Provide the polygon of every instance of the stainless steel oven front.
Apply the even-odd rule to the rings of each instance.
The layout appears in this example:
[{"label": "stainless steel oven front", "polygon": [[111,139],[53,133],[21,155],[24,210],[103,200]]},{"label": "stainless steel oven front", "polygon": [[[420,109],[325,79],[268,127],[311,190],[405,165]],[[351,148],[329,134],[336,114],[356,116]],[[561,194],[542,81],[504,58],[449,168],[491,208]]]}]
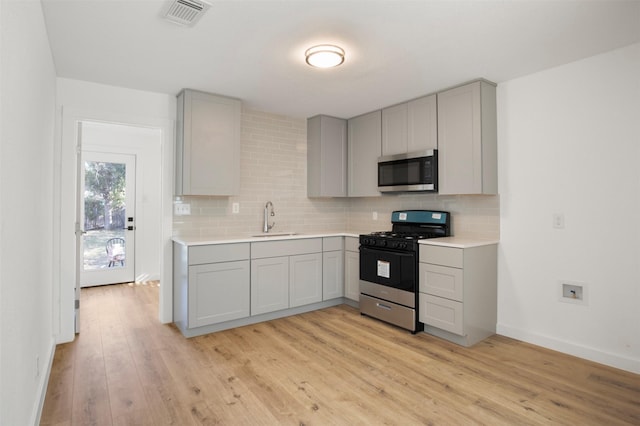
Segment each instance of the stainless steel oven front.
[{"label": "stainless steel oven front", "polygon": [[388,249],[379,247],[366,247],[361,245],[360,250],[360,310],[362,314],[373,317],[409,330],[414,333],[420,329],[417,319],[417,252]]}]

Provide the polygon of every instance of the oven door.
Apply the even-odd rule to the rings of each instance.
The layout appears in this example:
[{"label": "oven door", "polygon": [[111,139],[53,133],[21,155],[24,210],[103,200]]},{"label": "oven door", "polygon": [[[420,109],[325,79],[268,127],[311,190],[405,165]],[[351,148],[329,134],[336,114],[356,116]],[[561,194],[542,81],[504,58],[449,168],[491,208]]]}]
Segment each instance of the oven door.
[{"label": "oven door", "polygon": [[416,255],[412,252],[401,252],[378,248],[360,247],[360,280],[395,288],[413,293],[417,292],[416,261]]}]

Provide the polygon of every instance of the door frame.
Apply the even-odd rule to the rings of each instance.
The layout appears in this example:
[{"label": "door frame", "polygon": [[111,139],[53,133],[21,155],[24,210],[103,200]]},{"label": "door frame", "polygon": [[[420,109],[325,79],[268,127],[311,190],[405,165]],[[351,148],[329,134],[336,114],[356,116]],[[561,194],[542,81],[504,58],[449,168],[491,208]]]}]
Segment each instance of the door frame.
[{"label": "door frame", "polygon": [[75,337],[75,304],[76,256],[61,255],[64,253],[75,253],[76,187],[77,174],[78,122],[90,121],[160,129],[161,158],[161,240],[162,244],[160,265],[159,322],[170,323],[173,319],[172,248],[174,150],[175,146],[175,120],[147,117],[134,117],[124,114],[105,112],[84,111],[62,106],[60,110],[60,125],[55,143],[54,188],[54,198],[53,297],[53,331],[57,344],[73,341]]},{"label": "door frame", "polygon": [[[126,164],[126,191],[125,195],[126,203],[126,217],[137,219],[137,210],[140,203],[139,199],[141,192],[137,186],[138,175],[136,170],[137,154],[121,152],[116,148],[112,150],[95,148],[90,145],[83,145],[81,149],[79,168],[79,184],[80,190],[77,195],[78,207],[78,226],[83,230],[82,235],[86,235],[87,231],[84,227],[85,223],[84,194],[86,189],[85,182],[86,169],[84,165],[88,161]],[[77,252],[80,278],[80,284],[82,288],[101,285],[126,282],[132,282],[136,280],[136,272],[139,268],[136,252],[136,244],[135,221],[130,223],[125,221],[123,225],[125,229],[125,248],[126,258],[123,266],[84,270],[84,238],[81,238],[80,248]],[[131,225],[132,229],[128,231],[126,229],[127,225]]]}]

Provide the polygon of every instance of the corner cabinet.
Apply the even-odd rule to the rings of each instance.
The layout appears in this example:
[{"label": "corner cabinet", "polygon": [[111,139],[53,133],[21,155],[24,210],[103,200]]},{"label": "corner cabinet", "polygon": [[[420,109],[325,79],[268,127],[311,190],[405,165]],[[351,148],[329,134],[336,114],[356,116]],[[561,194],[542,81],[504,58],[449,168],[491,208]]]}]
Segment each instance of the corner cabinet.
[{"label": "corner cabinet", "polygon": [[177,103],[176,168],[175,195],[224,196],[239,194],[240,176],[240,143],[241,121],[241,100],[185,89],[179,94]]},{"label": "corner cabinet", "polygon": [[496,84],[481,80],[438,93],[437,98],[439,194],[497,194],[497,130],[496,107]]},{"label": "corner cabinet", "polygon": [[361,197],[382,196],[377,187],[378,178],[377,175],[377,163],[378,159],[381,155],[381,111],[378,110],[370,113],[353,118],[348,120],[348,197]]},{"label": "corner cabinet", "polygon": [[437,98],[434,94],[383,109],[382,114],[382,156],[401,154],[431,149],[437,149],[438,145],[437,136]]},{"label": "corner cabinet", "polygon": [[495,333],[497,320],[497,244],[491,244],[466,248],[441,247],[421,244],[419,254],[419,321],[425,324],[425,332],[444,338],[464,346],[470,346]]},{"label": "corner cabinet", "polygon": [[307,197],[347,197],[347,120],[326,116],[319,115],[307,119]]}]

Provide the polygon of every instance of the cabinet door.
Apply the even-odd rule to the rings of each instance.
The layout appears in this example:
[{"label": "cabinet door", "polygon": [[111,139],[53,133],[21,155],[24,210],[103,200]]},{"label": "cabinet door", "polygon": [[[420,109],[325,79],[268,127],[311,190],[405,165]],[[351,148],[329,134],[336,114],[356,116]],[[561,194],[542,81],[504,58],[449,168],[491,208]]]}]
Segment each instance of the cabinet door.
[{"label": "cabinet door", "polygon": [[479,81],[437,94],[439,167],[439,194],[497,194],[497,152],[495,86],[485,82]]},{"label": "cabinet door", "polygon": [[347,120],[324,116],[316,116],[307,120],[307,196],[312,197],[343,197],[347,195]]},{"label": "cabinet door", "polygon": [[240,128],[241,102],[236,99],[228,98],[185,89],[180,95],[178,102],[178,130],[176,160],[176,195],[234,195],[238,193],[240,177]]},{"label": "cabinet door", "polygon": [[250,289],[249,260],[197,265],[189,267],[188,302],[188,327],[193,328],[250,316]]},{"label": "cabinet door", "polygon": [[289,257],[289,308],[305,305],[322,301],[322,253],[313,253],[315,254],[298,255]]},{"label": "cabinet door", "polygon": [[463,303],[439,297],[428,295],[423,293],[419,293],[419,321],[425,324],[432,326],[460,335],[464,335]]},{"label": "cabinet door", "polygon": [[407,142],[407,148],[408,152],[413,152],[438,148],[437,133],[437,99],[436,94],[409,101],[407,111],[407,123],[408,127]]},{"label": "cabinet door", "polygon": [[407,132],[408,128],[408,116],[407,103],[401,104],[382,109],[382,156],[400,154],[408,153],[408,136]]},{"label": "cabinet door", "polygon": [[353,118],[348,121],[348,197],[375,196],[380,196],[381,194],[378,190],[377,163],[378,159],[381,155],[381,111],[374,111],[374,112]]},{"label": "cabinet door", "polygon": [[289,308],[289,257],[276,257],[271,258],[255,259],[251,261],[251,315],[255,315]]},{"label": "cabinet door", "polygon": [[345,297],[355,301],[359,301],[360,294],[359,285],[359,252],[345,251]]},{"label": "cabinet door", "polygon": [[345,296],[344,295],[344,258],[343,251],[332,251],[328,252],[323,252],[322,272],[323,300],[327,300]]}]

